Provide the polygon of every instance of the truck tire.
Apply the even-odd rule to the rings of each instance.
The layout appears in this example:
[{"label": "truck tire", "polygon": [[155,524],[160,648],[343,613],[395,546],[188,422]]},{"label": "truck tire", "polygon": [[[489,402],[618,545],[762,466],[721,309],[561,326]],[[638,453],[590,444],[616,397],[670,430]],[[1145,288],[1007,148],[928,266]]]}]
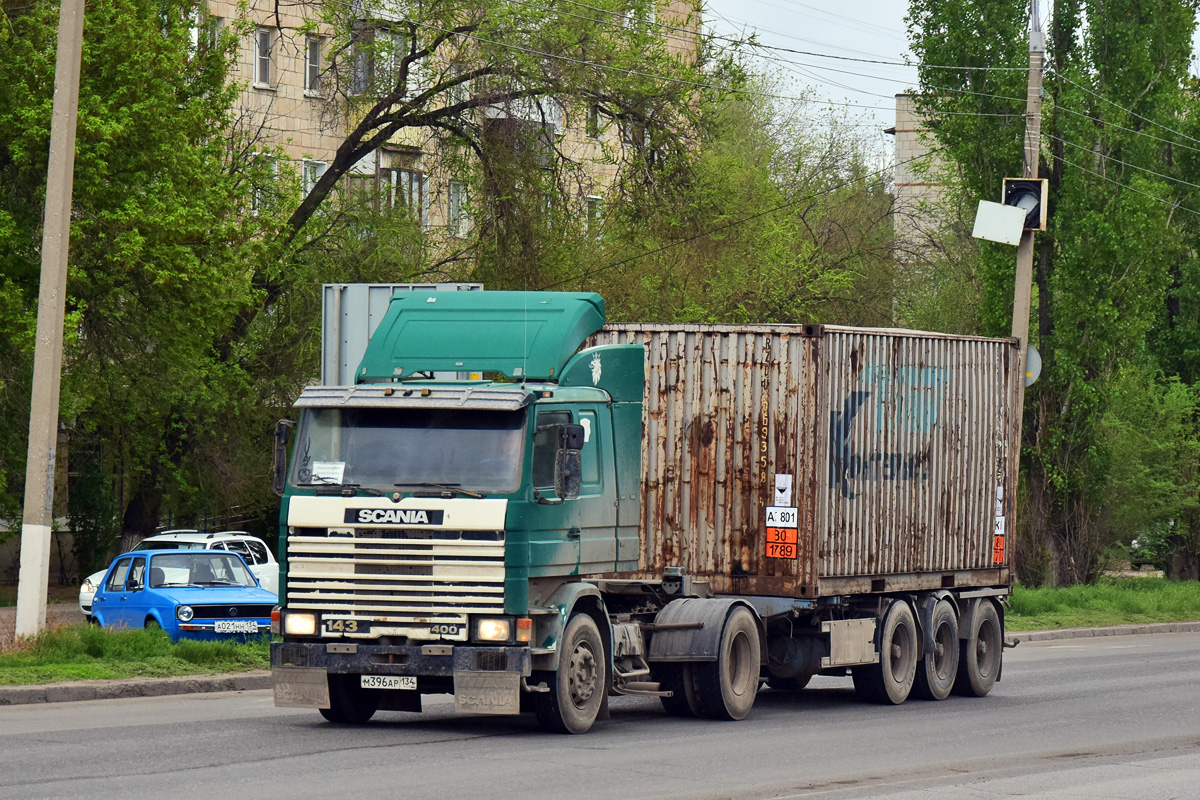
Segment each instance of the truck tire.
[{"label": "truck tire", "polygon": [[570,617],[562,637],[563,646],[557,671],[546,674],[545,680],[551,688],[550,692],[537,693],[534,698],[534,708],[538,721],[544,729],[556,732],[576,734],[587,732],[596,720],[607,690],[607,668],[608,660],[600,633],[595,621],[588,614],[578,613]]},{"label": "truck tire", "polygon": [[879,638],[879,663],[858,667],[853,669],[854,687],[861,698],[874,702],[897,705],[903,703],[911,692],[916,676],[918,647],[915,620],[911,607],[903,599],[892,603],[885,615]]},{"label": "truck tire", "polygon": [[935,650],[926,654],[919,660],[913,691],[919,697],[931,700],[943,700],[949,695],[954,686],[958,673],[960,654],[957,612],[950,602],[944,599],[935,604],[931,619],[932,637]]},{"label": "truck tire", "polygon": [[360,688],[360,675],[328,674],[330,709],[319,709],[320,713],[327,721],[340,724],[360,725],[370,720],[378,709],[379,697],[377,692]]},{"label": "truck tire", "polygon": [[971,629],[966,640],[962,642],[958,673],[953,689],[956,694],[967,696],[982,697],[988,694],[996,682],[1001,667],[1003,634],[998,614],[992,602],[986,599],[980,601],[971,619]]},{"label": "truck tire", "polygon": [[753,613],[743,605],[735,605],[729,612],[723,628],[716,661],[691,664],[695,682],[696,711],[700,717],[725,720],[740,720],[748,714],[753,705],[758,688],[761,668],[760,640],[758,626]]},{"label": "truck tire", "polygon": [[672,696],[659,698],[668,715],[681,717],[695,717],[699,715],[696,699],[693,665],[689,663],[670,663],[660,665],[656,668],[662,690],[673,692]]}]

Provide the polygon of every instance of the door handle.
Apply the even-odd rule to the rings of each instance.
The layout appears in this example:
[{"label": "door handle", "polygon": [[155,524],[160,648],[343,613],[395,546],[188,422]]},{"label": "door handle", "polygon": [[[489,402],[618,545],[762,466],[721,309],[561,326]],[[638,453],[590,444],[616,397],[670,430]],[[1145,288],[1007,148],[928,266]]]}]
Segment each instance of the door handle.
[{"label": "door handle", "polygon": [[581,529],[577,527],[574,527],[568,530],[567,537],[569,539],[575,539],[577,540],[581,538]]}]

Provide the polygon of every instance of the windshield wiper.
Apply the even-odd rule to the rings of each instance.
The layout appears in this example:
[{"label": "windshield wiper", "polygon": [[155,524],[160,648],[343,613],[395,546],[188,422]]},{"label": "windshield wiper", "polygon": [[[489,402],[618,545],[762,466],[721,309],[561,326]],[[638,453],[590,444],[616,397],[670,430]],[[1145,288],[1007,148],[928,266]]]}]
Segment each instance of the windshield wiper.
[{"label": "windshield wiper", "polygon": [[434,488],[442,490],[446,492],[457,493],[479,499],[484,498],[483,494],[469,490],[463,489],[460,484],[454,483],[420,482],[404,482],[392,484],[398,488]]},{"label": "windshield wiper", "polygon": [[322,479],[322,483],[315,483],[311,480],[307,485],[315,485],[321,487],[316,490],[317,495],[339,494],[352,493],[346,496],[352,496],[360,491],[369,495],[378,497],[383,496],[383,492],[377,489],[370,487],[363,487],[357,483],[342,483]]}]

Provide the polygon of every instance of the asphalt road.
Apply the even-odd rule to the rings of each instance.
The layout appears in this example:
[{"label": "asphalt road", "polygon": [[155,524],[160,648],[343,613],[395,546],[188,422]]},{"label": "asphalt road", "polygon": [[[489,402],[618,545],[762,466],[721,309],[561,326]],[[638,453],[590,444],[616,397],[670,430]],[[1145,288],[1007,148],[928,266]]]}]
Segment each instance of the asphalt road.
[{"label": "asphalt road", "polygon": [[276,709],[266,691],[0,707],[0,798],[68,797],[340,798],[364,795],[393,798],[556,798],[779,798],[802,797],[987,798],[1017,795],[1063,798],[1200,798],[1200,633],[1027,643],[1007,652],[1003,680],[987,698],[915,701],[889,708],[859,703],[846,680],[820,679],[798,696],[763,691],[749,719],[733,724],[665,717],[655,701],[622,697],[613,703],[613,718],[580,737],[541,733],[531,718],[458,718],[445,698],[428,699],[424,715],[384,712],[362,729],[325,724],[315,711]]}]

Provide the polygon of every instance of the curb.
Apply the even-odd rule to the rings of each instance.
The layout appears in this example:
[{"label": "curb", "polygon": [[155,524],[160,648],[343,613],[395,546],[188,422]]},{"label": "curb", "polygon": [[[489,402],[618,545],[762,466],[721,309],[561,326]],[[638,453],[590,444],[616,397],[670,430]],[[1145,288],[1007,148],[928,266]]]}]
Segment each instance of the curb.
[{"label": "curb", "polygon": [[241,673],[160,678],[139,678],[115,680],[92,680],[21,686],[0,686],[0,707],[16,705],[61,702],[68,702],[162,696],[197,693],[258,690],[271,688],[271,673],[265,669]]},{"label": "curb", "polygon": [[1028,631],[1006,631],[1007,636],[1016,639],[1020,642],[1028,642],[1113,636],[1194,632],[1200,632],[1200,621],[1190,621],[1188,622],[1179,622],[1116,626],[1093,628],[1074,628]]}]

